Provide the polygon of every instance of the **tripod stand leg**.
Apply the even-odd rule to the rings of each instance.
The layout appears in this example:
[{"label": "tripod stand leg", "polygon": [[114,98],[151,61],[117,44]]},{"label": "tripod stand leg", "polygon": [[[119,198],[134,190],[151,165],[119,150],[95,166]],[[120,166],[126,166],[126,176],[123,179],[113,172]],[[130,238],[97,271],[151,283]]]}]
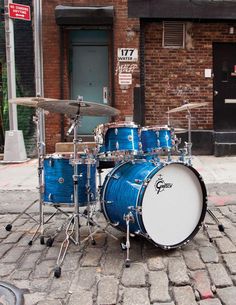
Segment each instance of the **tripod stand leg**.
[{"label": "tripod stand leg", "polygon": [[[21,216],[25,214],[26,214],[27,216],[26,211],[29,209],[39,200],[37,199],[34,201],[23,210],[13,221],[6,225],[5,229],[7,230],[5,231],[11,231],[13,223],[15,223]],[[37,222],[32,216],[31,218],[36,222]]]},{"label": "tripod stand leg", "polygon": [[[76,215],[74,215],[70,220],[68,225],[66,229],[66,237],[62,243],[60,249],[59,254],[57,260],[57,265],[54,270],[54,275],[57,279],[58,278],[61,276],[61,267],[64,261],[69,245],[71,236],[73,233],[75,225],[75,219]],[[71,226],[71,232],[69,232],[70,228]]]}]

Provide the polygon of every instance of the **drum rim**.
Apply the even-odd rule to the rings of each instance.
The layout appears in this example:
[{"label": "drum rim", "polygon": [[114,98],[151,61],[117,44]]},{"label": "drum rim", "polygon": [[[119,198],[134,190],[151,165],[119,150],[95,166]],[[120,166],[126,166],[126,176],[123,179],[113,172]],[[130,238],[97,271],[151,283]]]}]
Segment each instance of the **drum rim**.
[{"label": "drum rim", "polygon": [[119,122],[114,122],[102,124],[105,125],[103,126],[109,129],[110,128],[128,127],[140,128],[139,127],[139,125],[133,122],[123,121]]},{"label": "drum rim", "polygon": [[145,126],[141,128],[141,131],[150,131],[148,130],[156,131],[156,132],[160,130],[166,130],[170,131],[173,129],[167,125],[153,125],[151,126]]},{"label": "drum rim", "polygon": [[[198,171],[190,165],[189,164],[177,161],[173,161],[175,162],[165,163],[161,163],[162,166],[157,167],[152,170],[149,174],[146,179],[149,179],[153,177],[157,172],[159,170],[165,167],[166,166],[173,164],[180,164],[190,169],[196,176],[197,177],[201,187],[202,191],[203,202],[201,215],[197,224],[195,228],[191,234],[185,239],[179,243],[178,243],[174,245],[164,245],[154,242],[149,236],[148,240],[149,240],[157,246],[163,249],[168,250],[174,249],[182,246],[188,243],[198,232],[201,226],[206,214],[207,208],[207,204],[208,200],[206,187],[202,177]],[[137,200],[136,207],[142,207],[142,200],[144,196],[146,189],[146,187],[143,182],[142,186],[139,193],[140,195],[141,196],[137,196]],[[142,219],[139,214],[137,214],[137,218],[139,223],[139,226],[143,228],[146,234],[148,235],[148,233],[146,229]]]}]

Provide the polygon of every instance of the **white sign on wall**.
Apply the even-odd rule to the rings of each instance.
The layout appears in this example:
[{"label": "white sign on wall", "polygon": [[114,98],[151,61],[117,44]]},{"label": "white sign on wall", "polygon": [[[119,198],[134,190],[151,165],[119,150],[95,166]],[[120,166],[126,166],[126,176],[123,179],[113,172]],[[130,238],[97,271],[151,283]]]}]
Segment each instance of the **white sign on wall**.
[{"label": "white sign on wall", "polygon": [[132,74],[130,73],[119,73],[119,85],[131,85],[132,83]]},{"label": "white sign on wall", "polygon": [[138,61],[138,49],[136,48],[118,48],[117,57],[118,55],[118,61],[123,62],[127,61],[130,62]]}]

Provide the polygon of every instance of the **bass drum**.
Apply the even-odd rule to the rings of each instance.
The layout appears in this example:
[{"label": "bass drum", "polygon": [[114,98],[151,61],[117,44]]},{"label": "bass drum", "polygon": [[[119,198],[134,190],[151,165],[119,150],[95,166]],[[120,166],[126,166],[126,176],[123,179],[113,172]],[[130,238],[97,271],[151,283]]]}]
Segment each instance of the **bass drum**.
[{"label": "bass drum", "polygon": [[161,163],[157,166],[150,162],[143,160],[136,160],[120,164],[113,169],[106,177],[104,182],[102,191],[103,211],[106,218],[113,225],[121,231],[126,231],[126,222],[123,217],[130,212],[133,214],[134,221],[130,223],[130,232],[139,235],[143,235],[159,247],[166,249],[172,249],[183,245],[193,238],[200,228],[205,216],[207,207],[207,195],[205,185],[199,173],[192,167],[183,163],[175,162],[167,164]]}]

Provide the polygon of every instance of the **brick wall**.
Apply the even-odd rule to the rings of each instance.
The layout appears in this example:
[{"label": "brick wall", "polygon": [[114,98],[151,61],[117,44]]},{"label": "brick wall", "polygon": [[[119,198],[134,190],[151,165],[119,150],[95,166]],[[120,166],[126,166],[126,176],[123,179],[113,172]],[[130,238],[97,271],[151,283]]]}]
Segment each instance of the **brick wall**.
[{"label": "brick wall", "polygon": [[[162,125],[167,123],[167,117],[166,110],[181,106],[184,100],[191,102],[208,102],[209,106],[192,110],[192,129],[213,129],[213,79],[204,77],[204,69],[213,67],[212,46],[213,42],[236,42],[236,35],[231,35],[228,33],[230,25],[225,23],[196,23],[188,24],[189,33],[188,40],[188,46],[184,49],[162,48],[162,22],[145,23],[145,110],[145,117],[146,125],[154,125],[152,124]],[[174,127],[178,127],[187,128],[186,112],[179,112],[170,115],[170,121]],[[236,26],[234,23],[230,26]]]},{"label": "brick wall", "polygon": [[[44,70],[44,78],[45,96],[53,98],[61,98],[60,94],[61,90],[60,85],[60,37],[59,28],[56,24],[54,14],[55,6],[62,3],[58,0],[51,0],[49,1],[43,1],[43,16]],[[114,5],[115,15],[113,28],[114,42],[114,60],[113,65],[115,71],[117,66],[117,47],[139,47],[139,21],[135,19],[128,19],[127,6],[127,0],[115,0],[91,1],[87,0],[75,1],[67,1],[63,1],[63,5],[85,5],[89,6],[98,5]],[[133,89],[136,84],[139,84],[139,72],[138,69],[133,75],[133,84],[128,89],[124,90],[121,89],[118,83],[118,75],[113,75],[114,79],[114,88],[112,105],[121,110],[121,114],[118,120],[123,120],[125,115],[133,115]],[[59,142],[61,139],[60,133],[61,119],[60,115],[49,114],[46,120],[46,134],[47,152],[55,152],[55,143]],[[68,82],[67,71],[65,71],[64,84],[64,98],[70,98],[68,90]],[[67,53],[66,49],[68,45],[65,37],[65,57]]]}]

